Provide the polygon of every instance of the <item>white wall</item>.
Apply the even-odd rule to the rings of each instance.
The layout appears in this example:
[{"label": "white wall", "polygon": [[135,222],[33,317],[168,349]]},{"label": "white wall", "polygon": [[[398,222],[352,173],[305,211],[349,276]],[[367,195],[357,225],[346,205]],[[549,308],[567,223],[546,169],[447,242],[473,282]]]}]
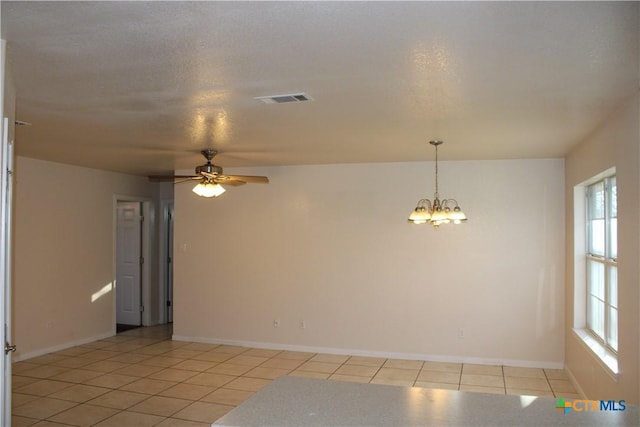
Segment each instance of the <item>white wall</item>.
[{"label": "white wall", "polygon": [[[566,245],[567,268],[566,283],[566,366],[574,376],[583,392],[591,399],[624,399],[629,403],[638,403],[640,396],[639,348],[640,336],[640,264],[639,260],[640,248],[640,178],[639,170],[640,162],[639,98],[637,92],[633,99],[611,117],[595,132],[567,156],[566,167],[567,240]],[[574,247],[573,190],[575,186],[612,166],[616,166],[618,197],[618,252],[619,352],[618,359],[620,374],[617,382],[608,374],[595,357],[581,342],[573,332],[574,306]]]},{"label": "white wall", "polygon": [[[280,167],[234,170],[239,173],[268,175],[272,183],[231,188],[217,200],[196,197],[187,183],[175,188],[175,305],[174,338],[360,354],[392,355],[398,357],[562,367],[564,355],[563,279],[564,273],[564,164],[562,159],[534,160],[440,162],[440,196],[457,198],[470,219],[465,225],[434,228],[407,224],[407,218],[419,198],[434,196],[433,162]],[[279,328],[272,327],[275,318],[282,322]],[[306,321],[306,329],[298,327],[301,320]]]},{"label": "white wall", "polygon": [[17,156],[15,182],[13,313],[14,339],[19,348],[15,356],[18,360],[58,348],[113,334],[115,327],[115,292],[110,292],[93,302],[91,296],[114,281],[114,195],[127,195],[151,198],[157,189],[144,178],[66,165]]}]

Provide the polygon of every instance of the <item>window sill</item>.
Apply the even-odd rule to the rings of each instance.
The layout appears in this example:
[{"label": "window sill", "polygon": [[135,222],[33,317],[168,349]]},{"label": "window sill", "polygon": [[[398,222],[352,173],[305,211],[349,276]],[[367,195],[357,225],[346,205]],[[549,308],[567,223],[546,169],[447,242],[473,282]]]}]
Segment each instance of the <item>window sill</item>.
[{"label": "window sill", "polygon": [[573,329],[574,333],[585,346],[593,353],[609,375],[613,379],[618,383],[618,375],[619,373],[617,356],[604,346],[593,338],[590,333],[583,329]]}]

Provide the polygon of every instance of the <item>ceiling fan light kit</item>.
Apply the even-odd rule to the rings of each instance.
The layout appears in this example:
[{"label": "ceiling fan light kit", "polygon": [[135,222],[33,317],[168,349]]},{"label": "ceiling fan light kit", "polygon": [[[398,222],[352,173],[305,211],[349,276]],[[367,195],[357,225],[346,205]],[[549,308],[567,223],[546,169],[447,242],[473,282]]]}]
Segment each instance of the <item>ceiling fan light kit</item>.
[{"label": "ceiling fan light kit", "polygon": [[[239,186],[248,183],[269,183],[268,177],[262,176],[230,175],[224,175],[222,167],[215,165],[211,162],[217,151],[212,149],[205,149],[200,152],[207,160],[207,164],[195,167],[195,175],[171,175],[149,176],[150,180],[155,182],[170,181],[177,183],[187,182],[195,180],[200,182],[191,190],[200,197],[215,198],[222,194],[227,190],[220,184],[235,186]],[[177,179],[182,179],[182,181],[174,181]]]},{"label": "ceiling fan light kit", "polygon": [[418,201],[417,206],[411,213],[408,219],[409,222],[417,225],[429,223],[436,228],[443,224],[459,224],[467,220],[466,216],[455,199],[440,199],[438,188],[438,147],[444,142],[439,140],[433,140],[429,143],[434,146],[436,151],[435,166],[435,192],[433,202],[425,198]]},{"label": "ceiling fan light kit", "polygon": [[201,182],[196,185],[192,190],[196,195],[209,198],[213,197],[217,197],[223,194],[226,190],[219,184],[211,182]]}]

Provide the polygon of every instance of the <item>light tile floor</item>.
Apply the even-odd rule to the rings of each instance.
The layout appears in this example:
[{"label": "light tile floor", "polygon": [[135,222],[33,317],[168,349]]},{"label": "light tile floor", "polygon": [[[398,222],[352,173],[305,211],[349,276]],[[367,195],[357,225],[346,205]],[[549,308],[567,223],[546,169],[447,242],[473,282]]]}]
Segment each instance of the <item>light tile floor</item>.
[{"label": "light tile floor", "polygon": [[197,426],[208,426],[274,379],[282,375],[293,375],[334,380],[458,390],[502,394],[522,394],[553,397],[580,398],[563,370],[556,370],[378,358],[284,351],[198,343],[171,341],[171,325],[164,325],[127,331],[112,337],[13,364],[13,426]]}]

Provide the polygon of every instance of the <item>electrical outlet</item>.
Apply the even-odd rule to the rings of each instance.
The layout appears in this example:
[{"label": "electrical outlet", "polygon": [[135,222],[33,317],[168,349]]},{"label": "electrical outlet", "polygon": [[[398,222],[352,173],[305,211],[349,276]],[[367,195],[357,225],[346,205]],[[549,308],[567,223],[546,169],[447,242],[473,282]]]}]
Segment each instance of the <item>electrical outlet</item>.
[{"label": "electrical outlet", "polygon": [[458,332],[458,337],[459,339],[463,339],[464,337],[464,329],[462,328],[460,328]]},{"label": "electrical outlet", "polygon": [[300,320],[299,325],[300,328],[302,329],[306,329],[306,321],[304,320]]},{"label": "electrical outlet", "polygon": [[279,328],[280,326],[280,319],[274,319],[273,322],[273,327],[275,328]]}]

